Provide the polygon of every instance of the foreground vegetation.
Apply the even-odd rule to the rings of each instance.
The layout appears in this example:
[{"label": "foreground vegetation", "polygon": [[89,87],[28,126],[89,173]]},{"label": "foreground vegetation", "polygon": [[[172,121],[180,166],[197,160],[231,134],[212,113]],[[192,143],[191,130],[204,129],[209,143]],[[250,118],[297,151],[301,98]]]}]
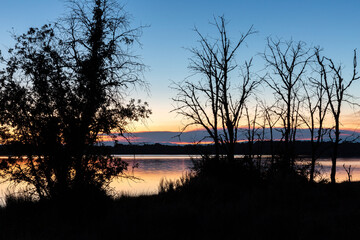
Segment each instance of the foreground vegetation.
[{"label": "foreground vegetation", "polygon": [[127,196],[111,197],[102,192],[91,190],[73,193],[62,199],[35,201],[21,197],[8,197],[6,207],[0,208],[0,239],[100,239],[121,238],[142,239],[146,238],[155,239],[276,239],[280,238],[293,239],[320,239],[337,237],[342,239],[358,235],[357,229],[360,225],[360,183],[355,182],[351,183],[329,184],[324,182],[312,184],[297,171],[285,172],[257,165],[243,159],[232,163],[210,160],[198,162],[192,174],[187,176],[176,182],[162,181],[158,195],[131,197]]}]

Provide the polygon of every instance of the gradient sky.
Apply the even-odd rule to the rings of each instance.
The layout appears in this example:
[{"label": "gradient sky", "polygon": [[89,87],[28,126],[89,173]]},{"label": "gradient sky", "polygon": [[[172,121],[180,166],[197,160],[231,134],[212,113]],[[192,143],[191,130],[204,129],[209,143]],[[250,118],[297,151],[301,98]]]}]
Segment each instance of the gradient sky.
[{"label": "gradient sky", "polygon": [[[125,9],[132,15],[132,23],[134,27],[141,25],[149,25],[143,32],[141,40],[142,48],[136,51],[148,68],[144,75],[150,86],[150,93],[147,94],[140,90],[133,93],[133,97],[143,99],[149,102],[154,114],[145,124],[136,125],[136,131],[177,131],[181,128],[182,118],[174,113],[169,113],[173,109],[171,98],[176,95],[169,87],[172,81],[178,82],[184,80],[190,73],[187,68],[191,54],[185,48],[197,46],[197,37],[193,30],[195,26],[205,35],[215,33],[210,23],[214,16],[224,15],[229,22],[228,27],[229,34],[235,38],[246,31],[252,24],[258,33],[249,37],[247,43],[239,51],[240,56],[237,60],[241,63],[253,56],[255,65],[254,70],[259,71],[263,66],[263,62],[259,54],[265,50],[266,37],[270,36],[285,39],[301,40],[312,46],[322,45],[324,54],[345,65],[347,70],[351,70],[353,49],[360,48],[360,0],[341,1],[329,0],[292,0],[245,0],[225,0],[221,1],[207,0],[184,0],[180,1],[166,0],[128,0],[119,2],[125,5]],[[55,20],[67,11],[63,0],[2,0],[0,11],[0,49],[4,52],[6,48],[13,45],[9,32],[13,30],[17,33],[25,32],[29,27],[38,26]],[[343,119],[344,127],[354,127],[353,110],[347,109]],[[356,83],[351,92],[360,98],[360,84]],[[260,92],[267,92],[264,88]]]}]

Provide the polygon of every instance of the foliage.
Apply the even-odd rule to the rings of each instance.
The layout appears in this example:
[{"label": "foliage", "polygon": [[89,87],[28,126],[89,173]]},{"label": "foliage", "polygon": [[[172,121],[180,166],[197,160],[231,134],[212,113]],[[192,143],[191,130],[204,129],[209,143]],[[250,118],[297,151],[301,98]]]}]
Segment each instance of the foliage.
[{"label": "foliage", "polygon": [[70,1],[70,14],[54,25],[47,24],[40,28],[30,28],[28,32],[15,37],[16,45],[9,50],[10,57],[6,62],[6,68],[1,72],[0,99],[0,123],[3,129],[2,142],[7,143],[18,141],[31,146],[25,157],[12,157],[1,163],[1,168],[10,180],[32,184],[39,198],[54,197],[69,190],[91,185],[100,189],[107,186],[109,182],[123,172],[127,165],[123,161],[113,158],[105,152],[97,152],[92,149],[97,142],[99,133],[111,134],[113,132],[124,133],[129,122],[147,118],[151,112],[145,102],[131,100],[127,104],[124,99],[129,93],[130,87],[144,84],[139,75],[144,67],[130,52],[130,48],[138,39],[141,34],[141,28],[130,28],[128,17],[122,8],[113,1],[107,0],[94,0],[90,1]]}]

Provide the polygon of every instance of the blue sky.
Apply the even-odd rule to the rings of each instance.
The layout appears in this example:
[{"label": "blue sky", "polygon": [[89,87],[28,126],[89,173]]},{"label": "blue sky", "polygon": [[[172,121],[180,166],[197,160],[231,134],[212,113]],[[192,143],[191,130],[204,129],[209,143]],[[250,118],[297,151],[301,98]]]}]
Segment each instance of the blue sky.
[{"label": "blue sky", "polygon": [[[137,50],[136,54],[140,55],[143,61],[149,68],[144,74],[145,78],[150,84],[150,95],[146,94],[140,90],[133,93],[133,96],[147,100],[153,110],[153,115],[146,125],[137,125],[136,131],[162,131],[169,130],[176,131],[181,128],[181,117],[169,112],[172,108],[171,98],[176,94],[169,88],[172,81],[178,82],[184,80],[190,73],[187,68],[191,54],[184,48],[196,46],[197,36],[193,31],[194,25],[205,35],[214,33],[214,29],[208,24],[215,16],[224,15],[229,22],[228,27],[229,34],[235,38],[252,26],[259,32],[249,37],[246,46],[240,49],[238,61],[242,62],[254,56],[255,62],[254,70],[262,70],[263,64],[259,53],[263,52],[265,48],[266,37],[270,36],[285,39],[301,40],[312,46],[322,46],[326,55],[343,64],[351,69],[353,49],[360,48],[360,1],[356,0],[341,1],[327,0],[306,1],[274,0],[270,1],[258,0],[225,0],[221,1],[207,0],[184,0],[180,1],[166,0],[128,0],[119,2],[125,5],[125,9],[132,15],[132,23],[134,27],[141,25],[149,25],[144,31],[141,40],[142,48]],[[13,28],[16,33],[22,33],[30,26],[40,26],[59,17],[66,12],[64,1],[58,0],[2,0],[0,11],[0,49],[4,52],[12,43],[9,32]],[[359,94],[360,83],[352,91]]]},{"label": "blue sky", "polygon": [[[154,122],[149,121],[149,130],[161,130],[161,124],[168,125],[168,129],[175,129],[172,124],[179,126],[180,117],[168,113],[172,108],[170,98],[175,95],[168,87],[171,81],[181,81],[190,74],[187,68],[191,54],[184,48],[196,46],[197,36],[193,31],[194,25],[204,34],[210,35],[214,33],[214,29],[209,23],[214,17],[224,15],[228,21],[228,32],[235,38],[252,26],[259,32],[248,38],[247,45],[240,49],[238,61],[242,62],[252,57],[258,65],[253,68],[259,70],[263,68],[263,63],[261,58],[258,54],[264,51],[267,36],[277,37],[287,40],[291,39],[304,41],[311,46],[321,45],[324,49],[324,53],[333,58],[337,62],[341,62],[351,70],[353,49],[360,46],[360,16],[358,12],[360,8],[360,1],[277,1],[263,1],[259,0],[239,1],[191,1],[187,0],[181,1],[130,1],[126,2],[126,8],[134,17],[134,23],[151,24],[149,28],[144,30],[142,55],[145,63],[150,66],[150,71],[146,73],[146,78],[152,84],[150,102],[154,107]],[[163,119],[175,119],[168,123]],[[160,119],[156,116],[167,116]]]}]

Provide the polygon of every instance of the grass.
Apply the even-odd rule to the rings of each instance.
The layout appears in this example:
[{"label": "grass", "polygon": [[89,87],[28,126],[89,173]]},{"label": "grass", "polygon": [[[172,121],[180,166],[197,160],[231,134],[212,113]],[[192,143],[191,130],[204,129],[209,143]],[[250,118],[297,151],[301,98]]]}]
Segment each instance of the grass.
[{"label": "grass", "polygon": [[22,198],[8,198],[8,206],[0,208],[0,239],[122,239],[269,239],[345,239],[358,236],[358,230],[360,226],[360,183],[356,182],[332,185],[323,183],[310,184],[300,176],[288,176],[286,180],[275,175],[270,176],[256,167],[237,162],[230,164],[208,161],[200,162],[197,174],[188,175],[176,182],[164,180],[160,186],[159,195],[125,196],[115,198],[94,195],[90,198],[69,199],[62,201],[51,201],[35,202]]}]

